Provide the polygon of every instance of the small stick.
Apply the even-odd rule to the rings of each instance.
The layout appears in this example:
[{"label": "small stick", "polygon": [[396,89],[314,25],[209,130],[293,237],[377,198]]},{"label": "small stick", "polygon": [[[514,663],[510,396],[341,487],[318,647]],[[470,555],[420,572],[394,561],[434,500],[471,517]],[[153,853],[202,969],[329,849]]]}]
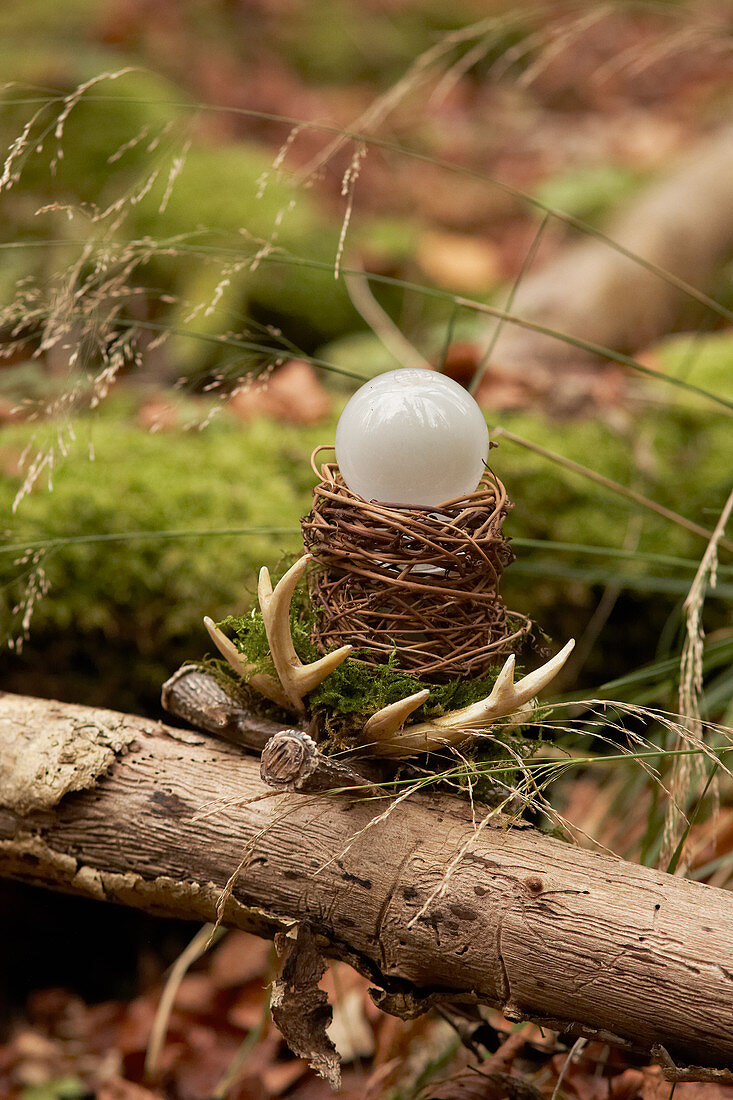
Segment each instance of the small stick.
[{"label": "small stick", "polygon": [[363,795],[384,794],[383,790],[372,783],[349,766],[323,754],[309,734],[297,729],[286,729],[278,732],[269,740],[262,751],[260,773],[263,782],[276,789],[303,793],[323,792],[343,788],[360,788]]},{"label": "small stick", "polygon": [[212,733],[221,738],[254,751],[261,751],[268,741],[283,728],[281,723],[260,716],[246,709],[226,691],[215,677],[194,665],[184,665],[166,681],[162,688],[161,702],[164,709],[194,726]]},{"label": "small stick", "polygon": [[716,1082],[722,1085],[728,1085],[733,1084],[733,1073],[730,1069],[693,1066],[680,1067],[676,1065],[669,1053],[663,1045],[657,1044],[652,1047],[651,1054],[659,1063],[665,1080],[672,1083],[693,1082],[711,1083]]}]

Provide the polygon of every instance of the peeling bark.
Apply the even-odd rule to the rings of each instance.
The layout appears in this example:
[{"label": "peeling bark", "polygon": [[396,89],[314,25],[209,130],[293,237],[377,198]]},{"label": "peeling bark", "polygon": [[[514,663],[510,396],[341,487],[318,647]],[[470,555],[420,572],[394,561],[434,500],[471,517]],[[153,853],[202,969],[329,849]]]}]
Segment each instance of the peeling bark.
[{"label": "peeling bark", "polygon": [[[0,874],[174,916],[212,920],[225,883],[247,851],[247,859],[223,914],[226,922],[269,937],[305,922],[332,955],[348,960],[383,989],[378,1001],[386,1010],[409,1016],[441,1001],[500,1005],[511,1020],[532,1019],[558,1030],[598,1037],[649,1053],[658,1044],[676,1061],[721,1066],[733,1062],[733,895],[586,850],[498,821],[475,837],[469,805],[453,797],[420,795],[402,802],[384,822],[370,826],[383,804],[333,796],[274,794],[260,781],[258,760],[205,735],[110,712],[0,694],[0,759],[3,763],[0,808]],[[465,854],[440,897],[413,921],[443,877],[450,858],[465,845]],[[207,802],[238,797],[244,805],[195,822],[192,818]]]},{"label": "peeling bark", "polygon": [[325,1031],[332,1021],[333,1015],[326,993],[317,986],[327,967],[314,937],[306,923],[300,923],[292,941],[286,934],[276,937],[277,950],[285,959],[281,977],[273,983],[271,1006],[273,1018],[293,1053],[308,1060],[311,1066],[335,1088],[340,1086],[341,1080],[339,1055]]}]

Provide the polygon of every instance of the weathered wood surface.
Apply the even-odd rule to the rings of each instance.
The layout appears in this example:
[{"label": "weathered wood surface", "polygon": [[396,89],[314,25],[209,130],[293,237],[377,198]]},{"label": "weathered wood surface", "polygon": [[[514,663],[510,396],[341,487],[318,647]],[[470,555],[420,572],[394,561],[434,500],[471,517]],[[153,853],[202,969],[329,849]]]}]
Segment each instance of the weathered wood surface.
[{"label": "weathered wood surface", "polygon": [[[0,874],[159,912],[211,920],[221,890],[249,844],[252,852],[225,912],[227,922],[267,935],[304,920],[324,938],[328,951],[352,962],[387,990],[385,1008],[408,1011],[439,998],[477,999],[503,1006],[510,1018],[544,1020],[552,1027],[611,1037],[647,1051],[660,1043],[677,1059],[722,1066],[733,1061],[733,895],[577,848],[524,828],[486,827],[475,837],[468,805],[452,798],[410,797],[385,820],[362,832],[386,805],[349,800],[346,796],[272,795],[260,780],[258,760],[205,735],[118,713],[0,694]],[[191,818],[208,801],[235,796],[260,800],[194,823]],[[411,923],[459,850],[465,848],[443,896]]]}]

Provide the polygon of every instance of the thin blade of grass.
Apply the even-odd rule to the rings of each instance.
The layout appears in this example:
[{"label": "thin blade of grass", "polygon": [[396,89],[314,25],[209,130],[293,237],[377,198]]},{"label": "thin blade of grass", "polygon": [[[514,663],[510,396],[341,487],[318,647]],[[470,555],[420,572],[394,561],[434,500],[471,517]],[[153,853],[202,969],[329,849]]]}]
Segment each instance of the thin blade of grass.
[{"label": "thin blade of grass", "polygon": [[175,530],[159,531],[141,531],[101,533],[77,536],[63,536],[4,545],[0,545],[0,554],[17,554],[37,549],[51,550],[77,544],[81,545],[112,542],[122,542],[151,539],[177,539],[223,537],[286,535],[300,534],[300,526],[287,527],[235,528],[213,528],[200,531]]},{"label": "thin blade of grass", "polygon": [[159,1057],[162,1051],[176,997],[182,981],[189,969],[207,950],[210,945],[226,933],[222,928],[215,934],[214,924],[207,923],[199,930],[172,966],[157,1008],[146,1052],[144,1066],[144,1077],[149,1080],[155,1079]]},{"label": "thin blade of grass", "polygon": [[[486,183],[555,219],[601,241],[613,250],[629,259],[726,320],[733,323],[733,311],[690,284],[615,241],[601,230],[578,218],[550,206],[531,194],[477,170],[413,149],[407,146],[362,132],[304,120],[281,114],[225,105],[187,102],[167,99],[155,100],[151,98],[123,97],[131,103],[156,103],[189,111],[229,113],[264,121],[299,127],[333,135],[355,143],[361,143],[435,166],[451,173]],[[102,102],[120,102],[115,97],[100,95],[86,95],[86,100]],[[27,97],[22,100],[13,100],[14,103],[32,105],[45,101],[47,97]],[[49,97],[54,102],[63,103],[63,97]]]},{"label": "thin blade of grass", "polygon": [[[488,304],[440,289],[377,273],[342,267],[340,271],[344,277],[354,275],[429,297],[451,302],[455,306],[496,318],[501,324],[510,323],[580,349],[594,356],[616,362],[652,379],[700,396],[732,412],[733,401],[679,377],[651,369],[630,356],[603,345],[575,337]],[[186,329],[171,329],[166,324],[149,321],[132,321],[121,318],[116,322],[122,326],[160,331],[170,331],[176,335],[272,356],[279,350],[268,345]],[[263,264],[279,263],[332,272],[332,264],[300,257],[278,249],[277,253],[259,256],[258,263]],[[241,258],[241,250],[181,245],[176,248],[182,253],[192,252],[209,256],[235,254]],[[303,354],[301,357],[326,370],[362,381],[367,381],[365,376],[341,368],[332,363]],[[158,245],[164,249],[166,243],[161,241]],[[149,253],[150,243],[146,241],[146,249]]]},{"label": "thin blade of grass", "polygon": [[[502,438],[537,454],[587,479],[591,480],[612,492],[629,500],[641,507],[645,508],[697,535],[710,540],[714,532],[701,526],[645,496],[583,465],[547,449],[531,441],[518,436],[506,429],[496,426],[492,432],[492,438]],[[733,553],[733,543],[726,539],[721,538],[718,544]]]},{"label": "thin blade of grass", "polygon": [[[530,269],[536,256],[541,240],[550,218],[549,211],[544,216],[534,236],[521,268],[510,291],[504,308],[508,314],[511,313],[515,298],[524,277]],[[505,323],[505,319],[498,319],[490,341],[474,374],[469,387],[469,392],[475,394],[480,385],[497,342]]]},{"label": "thin blade of grass", "polygon": [[667,873],[671,874],[675,874],[681,858],[683,850],[691,829],[698,817],[705,797],[712,782],[718,771],[718,766],[716,762],[712,767],[704,788],[697,801],[692,813],[688,816],[688,820],[675,850],[666,868]]},{"label": "thin blade of grass", "polygon": [[[512,577],[551,577],[571,581],[581,581],[585,586],[594,585],[603,586],[611,584],[638,592],[661,593],[682,596],[686,595],[688,588],[688,582],[686,578],[665,577],[605,570],[566,566],[551,562],[518,561],[512,564]],[[718,585],[716,596],[722,599],[733,599],[733,585]]]}]

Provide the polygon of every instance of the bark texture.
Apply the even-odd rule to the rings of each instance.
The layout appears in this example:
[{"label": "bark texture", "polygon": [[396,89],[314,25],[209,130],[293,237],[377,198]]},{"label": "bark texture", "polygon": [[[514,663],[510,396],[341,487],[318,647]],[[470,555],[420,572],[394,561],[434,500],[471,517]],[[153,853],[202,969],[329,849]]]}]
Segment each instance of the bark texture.
[{"label": "bark texture", "polygon": [[[649,1052],[658,1043],[677,1060],[723,1066],[733,1060],[733,895],[574,847],[527,829],[491,823],[476,835],[468,805],[449,797],[414,796],[379,824],[373,821],[384,805],[341,796],[274,794],[260,780],[258,760],[204,735],[117,713],[0,694],[0,874],[167,914],[212,920],[222,888],[247,849],[250,856],[226,905],[225,921],[267,936],[306,922],[326,951],[353,963],[385,991],[377,998],[385,1009],[409,1016],[440,1000],[479,1001],[500,1005],[511,1019],[529,1018],[559,1029],[598,1036]],[[259,800],[195,822],[191,819],[208,801],[234,797]],[[442,896],[414,919],[458,852],[462,852]]]}]

